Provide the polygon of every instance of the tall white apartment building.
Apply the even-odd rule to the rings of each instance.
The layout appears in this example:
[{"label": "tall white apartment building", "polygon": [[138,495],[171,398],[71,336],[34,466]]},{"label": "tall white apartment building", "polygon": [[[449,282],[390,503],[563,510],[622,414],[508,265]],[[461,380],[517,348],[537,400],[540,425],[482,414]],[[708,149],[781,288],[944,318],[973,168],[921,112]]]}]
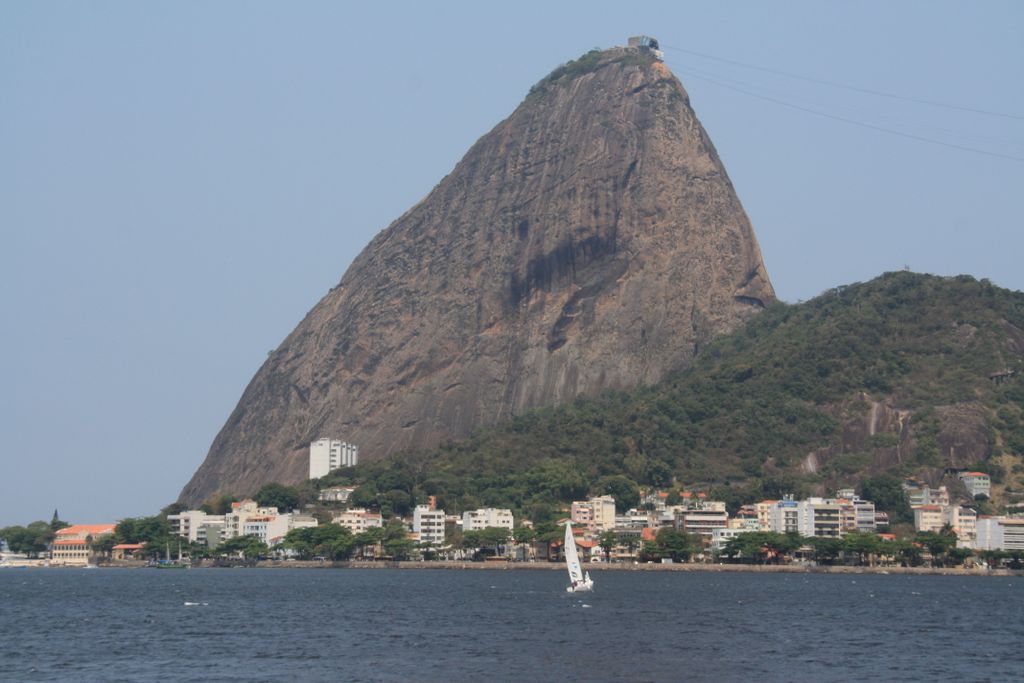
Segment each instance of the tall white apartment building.
[{"label": "tall white apartment building", "polygon": [[414,509],[413,522],[413,532],[419,535],[420,542],[435,545],[442,545],[445,537],[445,514],[443,510],[437,510],[425,505],[419,505]]},{"label": "tall white apartment building", "polygon": [[257,503],[249,498],[242,501],[232,502],[230,512],[224,515],[224,525],[222,533],[222,539],[229,539],[245,535],[245,524],[250,518],[262,516],[278,516],[278,511],[276,507],[259,507]]},{"label": "tall white apartment building", "polygon": [[309,474],[310,479],[318,478],[324,476],[333,470],[342,467],[352,467],[358,464],[358,449],[355,445],[335,439],[322,438],[310,443]]},{"label": "tall white apartment building", "polygon": [[801,525],[800,532],[803,537],[833,537],[837,538],[842,536],[842,512],[841,505],[834,500],[818,498],[811,498],[800,502],[801,510]]},{"label": "tall white apartment building", "polygon": [[290,515],[274,515],[254,516],[247,519],[243,524],[242,535],[256,536],[259,540],[269,546],[275,545],[281,542],[289,529]]},{"label": "tall white apartment building", "polygon": [[677,506],[675,514],[674,525],[682,531],[707,537],[712,537],[714,530],[726,528],[728,524],[728,514],[725,503],[720,501],[702,501],[688,506]]},{"label": "tall white apartment building", "polygon": [[770,531],[778,533],[801,532],[801,511],[799,502],[789,499],[783,499],[785,500],[775,501],[771,509],[770,520]]},{"label": "tall white apartment building", "polygon": [[875,515],[876,511],[873,502],[860,499],[852,489],[842,489],[837,494],[837,498],[832,501],[840,505],[840,514],[841,528],[844,533],[857,531],[861,532],[874,533],[877,527]]},{"label": "tall white apartment building", "polygon": [[594,528],[599,531],[609,531],[615,529],[616,508],[615,499],[609,495],[605,495],[590,499],[590,503],[593,509],[593,518]]},{"label": "tall white apartment building", "polygon": [[210,526],[224,526],[224,515],[210,515],[201,510],[187,510],[167,517],[171,533],[178,535],[193,543],[205,542],[206,531]]},{"label": "tall white apartment building", "polygon": [[575,501],[571,504],[570,517],[573,523],[586,525],[589,530],[605,531],[614,529],[616,525],[616,516],[615,501],[612,496],[607,495],[593,498],[587,501]]},{"label": "tall white apartment building", "polygon": [[476,510],[463,512],[463,531],[476,531],[491,527],[514,529],[513,516],[509,509],[482,508]]},{"label": "tall white apartment building", "polygon": [[841,537],[843,533],[843,505],[834,499],[811,498],[800,502],[788,499],[776,501],[771,510],[771,531],[779,533],[796,532],[805,537]]},{"label": "tall white apartment building", "polygon": [[990,517],[977,520],[977,532],[975,541],[973,545],[974,549],[989,550],[1024,550],[1024,519],[1001,517]]}]

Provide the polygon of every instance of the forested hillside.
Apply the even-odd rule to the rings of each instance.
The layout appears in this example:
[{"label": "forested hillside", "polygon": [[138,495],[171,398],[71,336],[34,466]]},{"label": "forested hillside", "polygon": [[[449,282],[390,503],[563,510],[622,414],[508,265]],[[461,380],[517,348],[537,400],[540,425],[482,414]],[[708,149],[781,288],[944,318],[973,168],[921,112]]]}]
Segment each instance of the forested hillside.
[{"label": "forested hillside", "polygon": [[978,468],[993,473],[996,503],[1019,501],[1024,441],[1024,365],[1024,296],[963,275],[952,279],[897,271],[868,282],[837,288],[797,306],[777,303],[733,333],[717,339],[701,352],[693,367],[657,385],[629,393],[612,392],[556,408],[540,409],[426,452],[408,452],[331,477],[361,484],[356,501],[400,506],[433,494],[447,511],[455,511],[482,505],[507,506],[539,516],[567,501],[607,490],[625,497],[637,486],[708,488],[733,503],[786,493],[824,493],[884,472],[938,482],[947,468]]}]

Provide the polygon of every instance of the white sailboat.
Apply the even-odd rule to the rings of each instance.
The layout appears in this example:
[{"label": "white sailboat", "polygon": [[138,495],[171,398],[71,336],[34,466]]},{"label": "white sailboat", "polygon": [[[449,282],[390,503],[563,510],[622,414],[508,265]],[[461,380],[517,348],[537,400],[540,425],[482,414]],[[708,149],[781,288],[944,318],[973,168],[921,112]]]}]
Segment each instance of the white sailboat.
[{"label": "white sailboat", "polygon": [[565,529],[564,554],[567,568],[570,580],[570,586],[566,587],[567,592],[578,592],[591,591],[594,585],[588,573],[584,574],[579,561],[578,553],[571,527],[571,523],[567,522]]}]

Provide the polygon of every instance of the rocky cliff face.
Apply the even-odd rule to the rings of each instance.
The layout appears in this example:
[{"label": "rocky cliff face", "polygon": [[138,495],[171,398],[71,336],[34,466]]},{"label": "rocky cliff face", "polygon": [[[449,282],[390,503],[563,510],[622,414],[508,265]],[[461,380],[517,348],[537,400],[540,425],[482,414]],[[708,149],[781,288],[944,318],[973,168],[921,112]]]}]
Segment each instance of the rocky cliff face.
[{"label": "rocky cliff face", "polygon": [[707,340],[738,325],[774,298],[752,228],[712,144],[695,115],[679,81],[647,51],[621,48],[589,54],[559,69],[538,84],[513,114],[480,140],[428,196],[378,235],[354,261],[340,282],[309,313],[258,371],[180,499],[194,505],[216,491],[249,492],[269,481],[295,482],[307,477],[308,442],[324,435],[358,443],[361,459],[374,459],[402,449],[430,446],[536,406],[559,403],[580,395],[654,382],[689,363]]}]

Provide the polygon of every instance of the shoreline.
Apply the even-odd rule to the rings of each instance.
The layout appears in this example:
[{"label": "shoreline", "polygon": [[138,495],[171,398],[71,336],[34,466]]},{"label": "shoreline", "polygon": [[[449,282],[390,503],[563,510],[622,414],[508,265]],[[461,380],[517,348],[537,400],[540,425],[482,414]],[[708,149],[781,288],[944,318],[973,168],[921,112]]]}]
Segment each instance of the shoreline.
[{"label": "shoreline", "polygon": [[[823,566],[796,564],[778,565],[679,563],[666,564],[656,563],[583,563],[584,570],[594,572],[605,571],[654,572],[761,573],[868,574],[889,575],[932,575],[994,577],[1024,577],[1024,570],[971,568],[958,567],[947,568],[885,566]],[[534,571],[565,571],[562,563],[542,561],[534,562],[410,561],[377,561],[355,560],[351,561],[261,560],[216,563],[205,561],[192,568],[199,569],[343,569],[364,570],[397,569],[403,570]],[[142,569],[150,568],[146,563],[134,561],[117,561],[102,564],[101,567],[133,568]]]}]

